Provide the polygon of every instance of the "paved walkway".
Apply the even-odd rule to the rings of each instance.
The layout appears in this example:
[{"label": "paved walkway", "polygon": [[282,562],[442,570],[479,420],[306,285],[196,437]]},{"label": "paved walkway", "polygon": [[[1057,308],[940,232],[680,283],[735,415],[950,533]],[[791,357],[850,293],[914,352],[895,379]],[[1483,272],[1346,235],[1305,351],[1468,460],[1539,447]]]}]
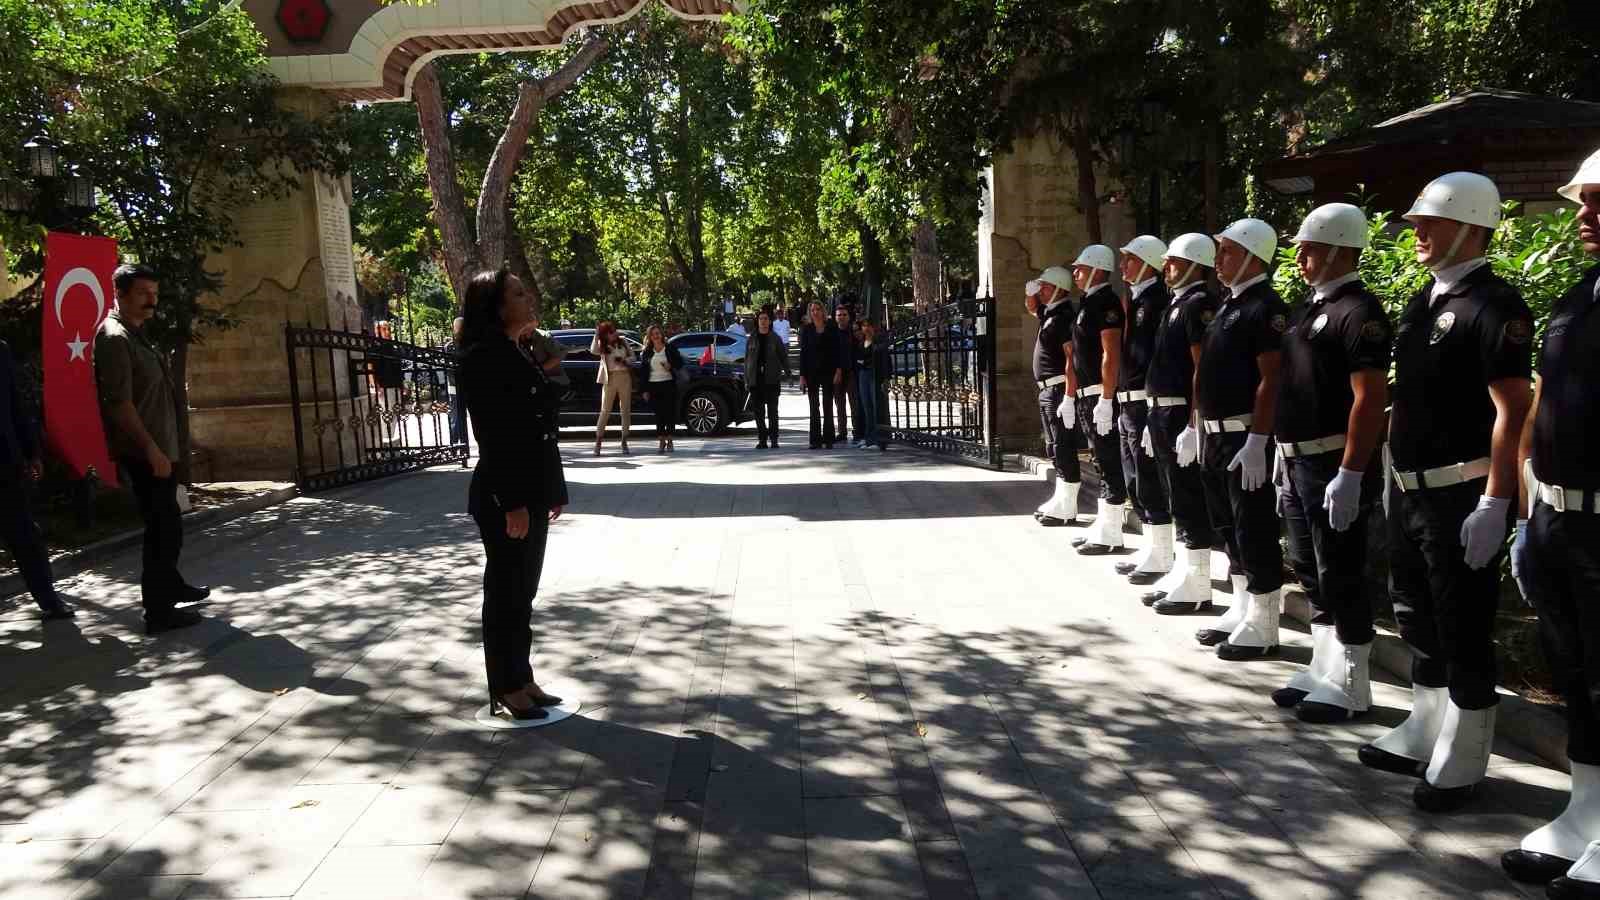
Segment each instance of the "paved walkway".
[{"label": "paved walkway", "polygon": [[1376,714],[1360,726],[1303,728],[1265,698],[1292,670],[1289,662],[1225,665],[1191,641],[1196,620],[1151,615],[1103,561],[1080,560],[1065,549],[1071,531],[1039,529],[1027,515],[1045,490],[1037,480],[941,463],[912,453],[804,452],[798,431],[783,452],[758,454],[746,438],[681,443],[675,458],[571,455],[572,509],[555,529],[539,607],[536,671],[584,684],[584,714],[548,729],[511,733],[480,730],[469,721],[483,694],[476,625],[481,554],[463,507],[467,475],[440,469],[290,503],[190,537],[188,574],[219,588],[206,625],[154,640],[141,635],[132,555],[64,585],[82,611],[76,623],[44,627],[13,601],[0,617],[0,897],[554,898],[697,897],[1273,898],[1525,896],[1498,872],[1497,855],[1562,807],[1567,778],[1513,754],[1501,756],[1473,810],[1435,818],[1411,809],[1409,781],[1362,769],[1353,749],[1402,717],[1407,692],[1380,684]]}]

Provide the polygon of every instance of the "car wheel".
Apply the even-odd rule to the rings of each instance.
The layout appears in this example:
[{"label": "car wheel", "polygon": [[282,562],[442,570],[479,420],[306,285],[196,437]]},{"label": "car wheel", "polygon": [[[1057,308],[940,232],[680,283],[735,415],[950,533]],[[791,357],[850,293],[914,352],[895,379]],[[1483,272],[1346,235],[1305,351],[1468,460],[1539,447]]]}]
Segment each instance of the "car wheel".
[{"label": "car wheel", "polygon": [[683,415],[686,428],[693,434],[704,436],[716,433],[725,427],[729,418],[729,404],[720,393],[709,390],[701,390],[690,395],[684,407]]}]

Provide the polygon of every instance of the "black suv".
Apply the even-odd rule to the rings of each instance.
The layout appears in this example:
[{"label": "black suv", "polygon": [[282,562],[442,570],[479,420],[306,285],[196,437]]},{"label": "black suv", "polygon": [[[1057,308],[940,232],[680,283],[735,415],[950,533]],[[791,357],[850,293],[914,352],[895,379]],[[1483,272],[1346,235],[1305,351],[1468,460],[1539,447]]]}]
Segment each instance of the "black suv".
[{"label": "black suv", "polygon": [[[682,354],[689,380],[680,393],[679,421],[693,434],[711,435],[751,419],[744,380],[745,338],[737,334],[698,332],[675,335],[668,342]],[[600,386],[597,381],[599,361],[590,351],[594,329],[569,329],[550,332],[552,337],[568,349],[562,366],[571,383],[560,408],[562,426],[594,425],[600,407]],[[653,423],[653,414],[641,395],[647,386],[641,364],[634,363],[632,416],[635,423]],[[637,356],[644,349],[637,336],[629,332],[619,332]],[[620,410],[613,410],[609,423],[620,426]],[[708,359],[706,351],[715,342],[715,349]]]}]

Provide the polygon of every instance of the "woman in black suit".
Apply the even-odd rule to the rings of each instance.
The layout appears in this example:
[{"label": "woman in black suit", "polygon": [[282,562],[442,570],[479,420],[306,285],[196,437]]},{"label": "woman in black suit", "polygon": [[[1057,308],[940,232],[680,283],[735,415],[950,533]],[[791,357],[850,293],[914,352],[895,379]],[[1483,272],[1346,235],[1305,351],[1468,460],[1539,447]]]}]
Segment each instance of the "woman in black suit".
[{"label": "woman in black suit", "polygon": [[839,358],[840,343],[836,326],[827,317],[820,302],[812,301],[808,308],[810,319],[800,331],[800,363],[801,385],[808,398],[810,417],[810,449],[832,448],[835,439],[833,412],[836,392],[840,390],[843,375],[841,367],[849,362]]},{"label": "woman in black suit", "polygon": [[469,489],[468,510],[479,528],[486,554],[484,582],[483,638],[491,711],[520,720],[538,720],[548,715],[542,707],[558,705],[562,699],[546,693],[536,683],[530,665],[532,603],[538,589],[550,523],[558,518],[569,500],[557,443],[559,392],[518,345],[533,326],[529,298],[520,280],[503,269],[478,273],[470,282],[463,305],[463,354],[458,381],[481,452]]}]

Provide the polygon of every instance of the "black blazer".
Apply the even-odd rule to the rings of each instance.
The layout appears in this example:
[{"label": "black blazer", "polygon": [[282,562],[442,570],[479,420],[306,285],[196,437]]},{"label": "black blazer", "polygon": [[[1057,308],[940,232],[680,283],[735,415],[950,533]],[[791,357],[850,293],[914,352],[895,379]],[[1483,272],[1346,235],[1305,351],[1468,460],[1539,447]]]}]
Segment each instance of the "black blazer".
[{"label": "black blazer", "polygon": [[557,441],[560,388],[552,384],[542,370],[524,357],[511,340],[498,335],[467,347],[460,366],[459,385],[481,451],[469,493],[468,511],[475,516],[527,508],[532,516],[569,502]]},{"label": "black blazer", "polygon": [[[665,350],[670,366],[676,380],[676,374],[685,368],[685,362],[679,350],[671,344],[667,344]],[[653,346],[647,343],[641,354],[641,360],[643,375],[647,386],[649,382],[651,361],[656,352]]]},{"label": "black blazer", "polygon": [[854,369],[858,372],[871,370],[879,384],[886,382],[892,374],[888,340],[880,334],[870,348],[863,342],[857,342],[854,346]]},{"label": "black blazer", "polygon": [[39,455],[38,434],[35,421],[28,411],[21,392],[20,374],[14,364],[8,346],[0,340],[0,466],[18,465]]},{"label": "black blazer", "polygon": [[829,320],[820,335],[809,321],[802,327],[800,337],[800,374],[809,379],[819,381],[830,381],[836,371],[849,366],[849,355],[841,357],[839,331],[835,323]]}]

